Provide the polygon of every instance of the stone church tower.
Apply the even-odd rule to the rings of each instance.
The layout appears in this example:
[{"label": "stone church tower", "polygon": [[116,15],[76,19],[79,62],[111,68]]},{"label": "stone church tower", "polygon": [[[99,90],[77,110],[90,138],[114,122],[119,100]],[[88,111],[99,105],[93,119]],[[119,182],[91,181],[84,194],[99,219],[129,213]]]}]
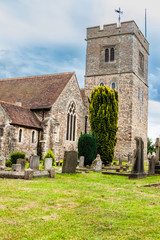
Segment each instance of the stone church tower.
[{"label": "stone church tower", "polygon": [[92,27],[87,29],[87,39],[86,37],[87,45],[86,65],[85,88],[86,95],[90,96],[91,90],[96,86],[103,84],[119,91],[119,114],[117,138],[117,143],[116,147],[115,158],[123,157],[124,161],[128,159],[128,154],[133,154],[135,147],[135,142],[134,138],[138,136],[142,137],[144,144],[144,156],[146,159],[147,149],[147,138],[148,104],[148,66],[149,44],[134,21],[127,22],[122,22],[119,28],[116,24],[104,25],[102,30],[100,27]]}]

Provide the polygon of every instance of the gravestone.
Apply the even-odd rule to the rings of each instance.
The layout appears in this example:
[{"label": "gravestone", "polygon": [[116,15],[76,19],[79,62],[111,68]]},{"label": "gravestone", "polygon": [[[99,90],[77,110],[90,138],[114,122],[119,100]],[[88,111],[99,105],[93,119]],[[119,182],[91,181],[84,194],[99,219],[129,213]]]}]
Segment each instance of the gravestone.
[{"label": "gravestone", "polygon": [[160,143],[160,139],[158,138],[156,138],[156,144],[155,142],[156,150],[156,164],[159,164],[159,151]]},{"label": "gravestone", "polygon": [[132,161],[133,157],[132,153],[129,153],[128,156],[128,163],[131,164],[132,164]]},{"label": "gravestone", "polygon": [[141,137],[135,137],[136,143],[136,150],[134,152],[134,164],[130,175],[129,178],[142,178],[146,177],[146,173],[144,171],[144,143]]},{"label": "gravestone", "polygon": [[156,158],[154,155],[152,156],[149,158],[148,157],[149,162],[148,175],[155,175],[155,166],[156,162]]},{"label": "gravestone", "polygon": [[0,162],[0,166],[2,166],[3,161],[1,159]]},{"label": "gravestone", "polygon": [[122,158],[120,156],[119,160],[119,164],[121,167],[122,163]]},{"label": "gravestone", "polygon": [[92,164],[93,168],[94,171],[97,172],[102,171],[102,162],[99,154],[97,154],[97,156],[95,160],[94,160]]},{"label": "gravestone", "polygon": [[76,151],[65,151],[64,154],[64,158],[62,170],[62,173],[76,173],[76,168],[77,164],[78,154]]},{"label": "gravestone", "polygon": [[80,168],[83,168],[84,166],[84,156],[80,156],[79,165]]},{"label": "gravestone", "polygon": [[15,171],[21,171],[21,164],[12,164],[12,170]]},{"label": "gravestone", "polygon": [[45,158],[44,163],[44,169],[46,170],[50,170],[52,167],[52,158]]},{"label": "gravestone", "polygon": [[50,168],[52,169],[48,170],[49,174],[50,179],[51,178],[55,178],[55,169],[54,168]]},{"label": "gravestone", "polygon": [[30,162],[29,167],[34,170],[39,170],[39,161],[40,157],[36,155],[34,155],[30,157]]},{"label": "gravestone", "polygon": [[31,180],[33,177],[33,170],[29,168],[30,169],[25,169],[24,174],[24,179],[27,180]]},{"label": "gravestone", "polygon": [[17,164],[21,164],[21,171],[24,171],[25,167],[26,161],[25,159],[17,159]]}]

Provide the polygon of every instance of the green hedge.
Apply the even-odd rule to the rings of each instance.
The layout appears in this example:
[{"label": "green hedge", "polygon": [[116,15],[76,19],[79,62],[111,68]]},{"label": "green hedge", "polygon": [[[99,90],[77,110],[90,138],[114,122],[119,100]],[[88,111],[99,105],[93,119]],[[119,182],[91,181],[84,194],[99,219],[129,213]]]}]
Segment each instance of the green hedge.
[{"label": "green hedge", "polygon": [[10,160],[12,164],[16,164],[17,159],[22,158],[20,159],[25,159],[25,153],[19,152],[15,152],[10,155]]},{"label": "green hedge", "polygon": [[78,145],[78,154],[79,158],[80,156],[84,156],[84,163],[85,167],[87,165],[91,165],[93,160],[96,158],[97,150],[97,139],[94,133],[94,132],[91,134],[86,134],[88,133],[82,134],[82,132],[80,138],[79,136]]}]

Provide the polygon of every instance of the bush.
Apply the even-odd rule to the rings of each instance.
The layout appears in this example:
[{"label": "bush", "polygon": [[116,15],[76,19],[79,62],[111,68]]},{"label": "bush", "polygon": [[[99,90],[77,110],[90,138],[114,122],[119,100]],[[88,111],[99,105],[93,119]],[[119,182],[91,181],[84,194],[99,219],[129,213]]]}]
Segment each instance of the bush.
[{"label": "bush", "polygon": [[7,160],[5,164],[7,168],[8,167],[12,167],[12,162],[9,160]]},{"label": "bush", "polygon": [[46,155],[44,157],[43,161],[44,163],[44,159],[47,158],[52,158],[53,160],[53,165],[55,162],[55,158],[53,153],[51,149],[46,153]]},{"label": "bush", "polygon": [[84,156],[84,163],[85,167],[87,165],[91,165],[93,160],[96,158],[97,152],[97,139],[94,132],[91,134],[86,134],[88,133],[82,134],[82,132],[80,138],[79,136],[78,145],[78,154],[79,158],[80,156]]},{"label": "bush", "polygon": [[20,159],[25,159],[25,153],[19,152],[15,152],[10,155],[10,160],[12,164],[16,164],[17,159],[22,158]]}]

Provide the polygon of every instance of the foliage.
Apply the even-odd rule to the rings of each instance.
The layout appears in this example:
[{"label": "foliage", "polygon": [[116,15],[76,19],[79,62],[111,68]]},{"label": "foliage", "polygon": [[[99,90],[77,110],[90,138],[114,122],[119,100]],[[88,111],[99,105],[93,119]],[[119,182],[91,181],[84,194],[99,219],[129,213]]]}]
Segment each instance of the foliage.
[{"label": "foliage", "polygon": [[45,158],[52,158],[54,164],[55,160],[55,158],[53,153],[51,149],[49,149],[49,150],[44,157],[43,162]]},{"label": "foliage", "polygon": [[80,138],[79,136],[78,145],[78,156],[81,157],[79,156],[84,156],[84,165],[91,165],[93,160],[96,158],[97,150],[97,137],[95,135],[94,130],[92,134],[86,134],[88,133],[82,134],[82,132]]},{"label": "foliage", "polygon": [[156,152],[156,148],[154,143],[153,145],[152,139],[148,138],[147,139],[147,155],[150,151],[150,153]]},{"label": "foliage", "polygon": [[9,160],[7,160],[5,164],[7,168],[8,167],[12,167],[12,162]]},{"label": "foliage", "polygon": [[99,86],[94,88],[91,93],[91,96],[89,100],[89,116],[91,128],[92,133],[94,130],[97,137],[97,153],[99,153],[104,164],[106,164],[113,161],[114,154],[116,142],[116,135],[118,128],[117,126],[118,122],[118,92],[117,90],[113,90],[105,86]]},{"label": "foliage", "polygon": [[25,159],[25,153],[19,152],[13,152],[15,153],[11,153],[10,156],[10,162],[11,160],[12,164],[16,164],[17,159],[22,158],[20,159]]}]

